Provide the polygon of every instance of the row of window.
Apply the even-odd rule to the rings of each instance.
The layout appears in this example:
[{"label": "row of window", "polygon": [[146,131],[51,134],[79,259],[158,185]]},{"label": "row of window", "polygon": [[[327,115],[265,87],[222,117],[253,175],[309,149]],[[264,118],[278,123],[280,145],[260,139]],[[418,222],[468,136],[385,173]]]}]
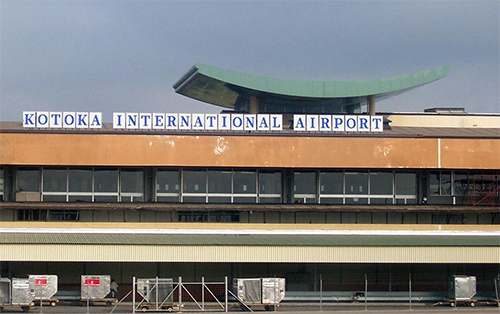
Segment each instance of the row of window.
[{"label": "row of window", "polygon": [[[14,181],[16,197],[26,192],[40,195],[39,200],[51,202],[142,202],[146,201],[197,203],[286,203],[353,204],[416,204],[418,192],[417,173],[408,171],[358,171],[288,170],[284,171],[261,169],[227,169],[155,168],[78,168],[18,167],[14,173]],[[457,196],[493,194],[498,195],[499,173],[481,173],[461,171],[430,171],[428,175],[426,192],[419,195],[438,196]],[[3,177],[4,169],[0,168],[0,191],[3,198]]]}]

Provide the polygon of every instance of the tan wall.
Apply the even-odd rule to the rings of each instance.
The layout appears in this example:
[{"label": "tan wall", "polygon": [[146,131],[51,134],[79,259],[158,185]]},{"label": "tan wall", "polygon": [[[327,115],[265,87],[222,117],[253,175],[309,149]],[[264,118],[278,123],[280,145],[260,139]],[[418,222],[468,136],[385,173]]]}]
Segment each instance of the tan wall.
[{"label": "tan wall", "polygon": [[44,134],[22,133],[1,133],[0,138],[0,164],[9,165],[126,166],[189,166],[254,167],[363,168],[461,168],[500,169],[500,140],[490,139],[442,139],[335,137],[288,137],[256,136],[205,136],[102,134]]},{"label": "tan wall", "polygon": [[221,262],[252,263],[483,263],[500,264],[500,247],[361,247],[339,246],[318,247],[260,246],[192,246],[126,245],[94,245],[18,244],[0,244],[0,251],[4,252],[2,259],[10,261],[84,262]]}]

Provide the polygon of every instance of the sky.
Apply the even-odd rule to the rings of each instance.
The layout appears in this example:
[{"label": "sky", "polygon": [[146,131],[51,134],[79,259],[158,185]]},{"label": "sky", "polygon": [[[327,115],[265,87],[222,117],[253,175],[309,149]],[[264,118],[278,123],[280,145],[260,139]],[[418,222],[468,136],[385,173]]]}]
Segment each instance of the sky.
[{"label": "sky", "polygon": [[465,107],[467,112],[500,113],[500,1],[98,1],[19,1],[1,0],[0,5],[0,121],[22,121],[22,111],[69,111],[102,112],[104,122],[112,122],[112,112],[149,112],[218,113],[220,108],[176,94],[171,86],[197,62],[250,74],[297,80],[341,81],[371,79],[403,75],[448,65],[452,68],[446,78],[376,104],[379,112],[419,112],[432,107]]}]

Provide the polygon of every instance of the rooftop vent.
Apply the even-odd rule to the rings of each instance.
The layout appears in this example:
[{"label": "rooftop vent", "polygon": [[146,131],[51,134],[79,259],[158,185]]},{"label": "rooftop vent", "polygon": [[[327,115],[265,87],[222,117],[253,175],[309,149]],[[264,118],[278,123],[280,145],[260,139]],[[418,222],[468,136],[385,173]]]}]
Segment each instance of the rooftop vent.
[{"label": "rooftop vent", "polygon": [[429,113],[446,114],[465,114],[465,108],[461,107],[437,107],[435,108],[428,108],[424,110],[425,113]]}]

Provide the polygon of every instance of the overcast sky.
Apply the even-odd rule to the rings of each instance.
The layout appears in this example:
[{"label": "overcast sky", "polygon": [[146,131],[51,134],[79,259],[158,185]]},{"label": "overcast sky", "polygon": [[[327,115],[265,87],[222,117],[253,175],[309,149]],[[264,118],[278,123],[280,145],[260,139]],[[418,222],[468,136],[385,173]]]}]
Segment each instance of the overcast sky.
[{"label": "overcast sky", "polygon": [[0,8],[0,121],[22,121],[22,111],[32,110],[49,111],[103,111],[103,121],[112,121],[112,112],[220,112],[219,108],[176,94],[171,86],[196,62],[251,74],[301,80],[356,80],[389,77],[450,65],[452,69],[446,78],[377,104],[377,111],[419,111],[431,107],[465,107],[468,112],[500,112],[500,70],[499,31],[500,1],[191,1],[17,1],[1,0]]}]

